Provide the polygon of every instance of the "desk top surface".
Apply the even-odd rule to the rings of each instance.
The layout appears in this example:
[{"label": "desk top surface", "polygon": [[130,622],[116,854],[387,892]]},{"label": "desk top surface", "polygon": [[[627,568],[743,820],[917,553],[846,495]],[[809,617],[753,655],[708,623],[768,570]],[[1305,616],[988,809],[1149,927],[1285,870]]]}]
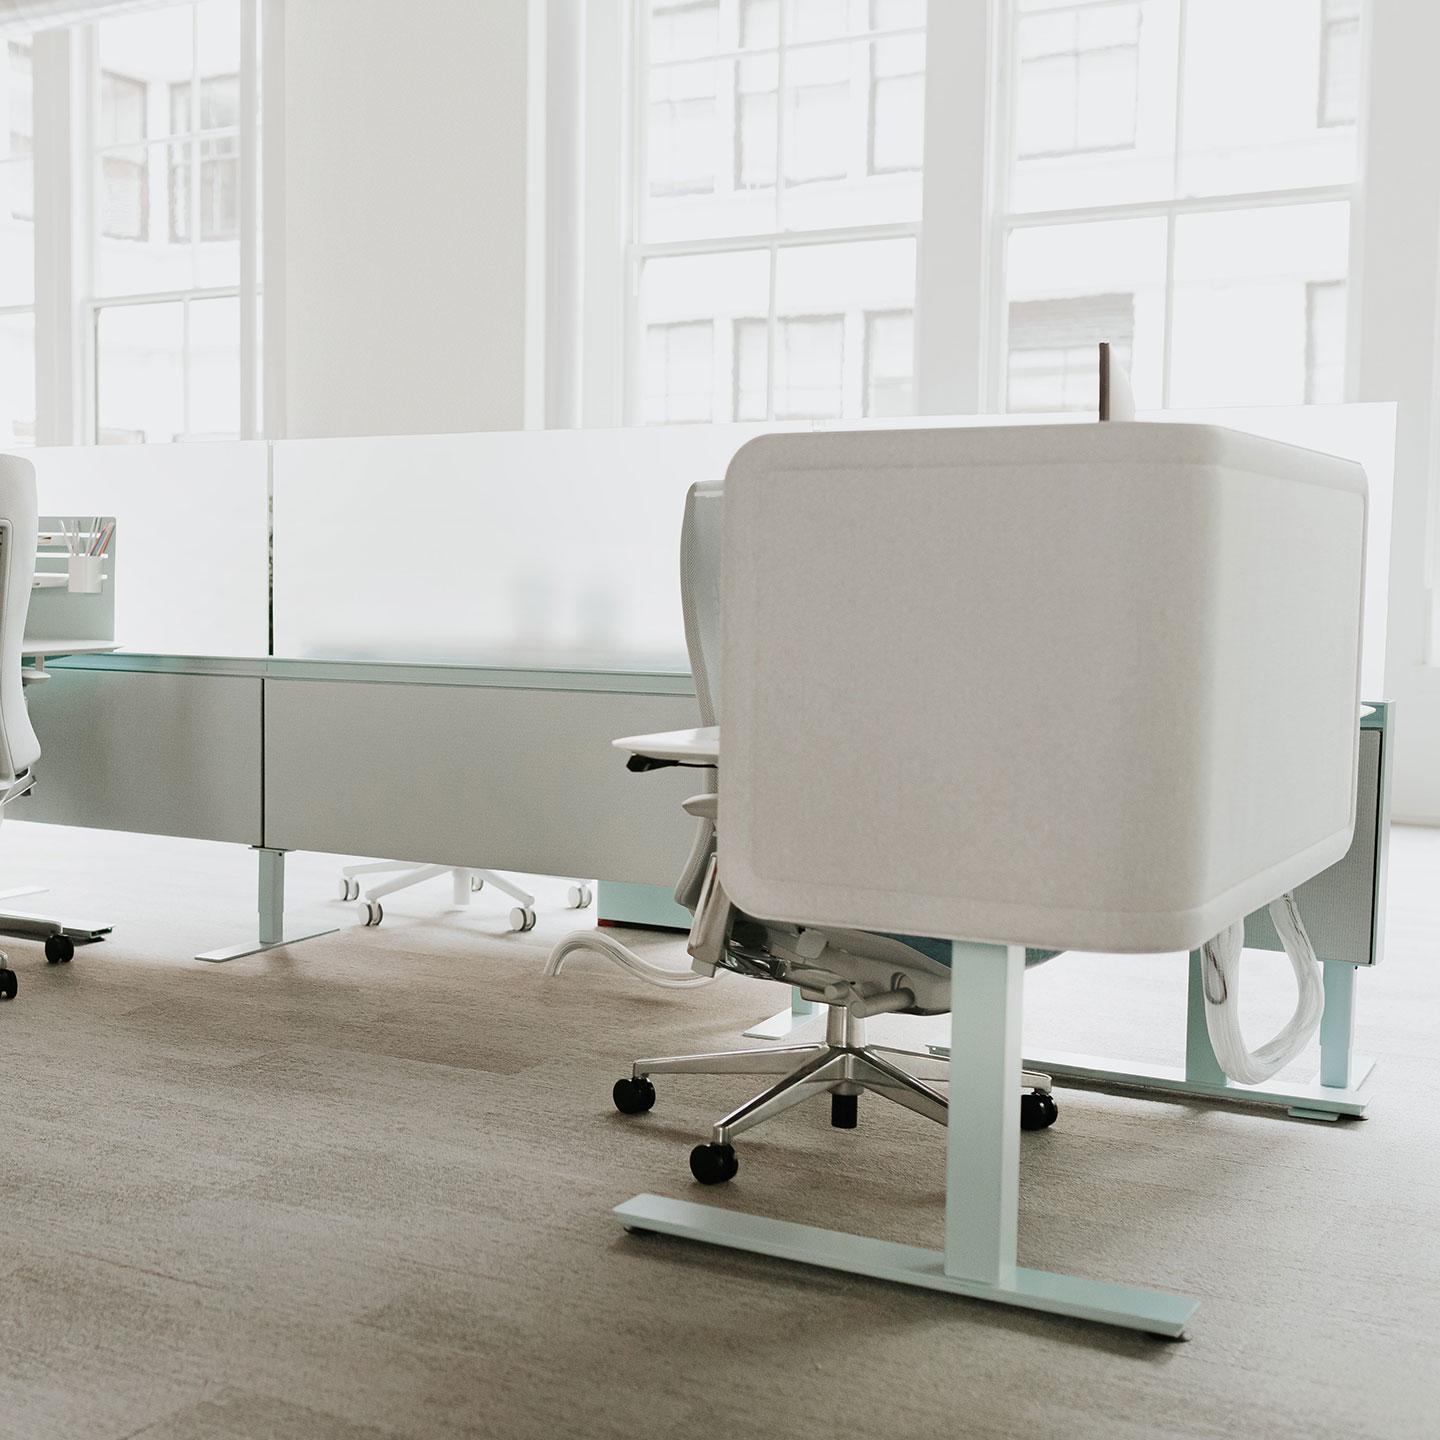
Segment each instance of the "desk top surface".
[{"label": "desk top surface", "polygon": [[30,659],[46,656],[58,656],[68,654],[96,654],[114,651],[120,648],[118,642],[89,639],[35,637],[25,637],[22,649],[23,658]]}]

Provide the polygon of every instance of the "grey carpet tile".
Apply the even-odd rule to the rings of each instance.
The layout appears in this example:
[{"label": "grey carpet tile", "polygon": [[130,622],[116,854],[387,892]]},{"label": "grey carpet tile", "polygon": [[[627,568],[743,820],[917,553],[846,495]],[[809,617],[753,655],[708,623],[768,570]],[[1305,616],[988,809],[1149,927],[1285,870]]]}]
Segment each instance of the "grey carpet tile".
[{"label": "grey carpet tile", "polygon": [[[608,1090],[636,1056],[742,1046],[741,1029],[784,1002],[783,991],[730,977],[700,992],[656,992],[599,960],[577,959],[553,982],[539,975],[547,947],[582,919],[559,908],[564,883],[540,880],[537,931],[508,937],[500,909],[447,914],[442,884],[393,897],[379,930],[360,930],[333,894],[335,858],[293,855],[288,889],[296,919],[344,925],[337,935],[215,968],[189,958],[253,926],[253,857],[226,847],[7,824],[5,850],[56,890],[38,903],[108,914],[117,931],[64,967],[46,967],[34,942],[8,941],[22,996],[0,1010],[4,1111],[0,1132],[0,1440],[299,1436],[615,1440],[677,1436],[1141,1440],[1263,1436],[1300,1440],[1435,1440],[1440,1403],[1440,1130],[1427,1117],[1440,1061],[1440,832],[1397,831],[1387,961],[1360,979],[1359,1042],[1382,1059],[1371,1120],[1326,1126],[1194,1102],[1062,1089],[1060,1124],[1022,1139],[1022,1262],[1199,1296],[1193,1339],[1183,1345],[620,1230],[609,1208],[641,1189],[934,1247],[943,1240],[944,1135],[912,1114],[866,1098],[857,1132],[834,1132],[822,1104],[799,1108],[744,1138],[741,1175],[717,1194],[691,1184],[685,1155],[717,1117],[756,1088],[744,1079],[666,1078],[649,1116],[617,1116]],[[1027,1043],[1171,1061],[1183,1045],[1184,959],[1072,956],[1027,978]],[[1246,1033],[1274,1028],[1291,1002],[1284,961],[1247,966]],[[944,1021],[886,1017],[876,1038],[916,1046],[944,1034]],[[675,939],[643,933],[637,941],[661,963],[684,963]]]}]

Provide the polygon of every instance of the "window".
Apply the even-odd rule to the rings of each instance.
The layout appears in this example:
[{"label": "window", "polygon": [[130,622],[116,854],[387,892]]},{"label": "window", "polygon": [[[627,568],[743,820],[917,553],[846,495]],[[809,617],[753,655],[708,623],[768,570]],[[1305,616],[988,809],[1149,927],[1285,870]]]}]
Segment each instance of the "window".
[{"label": "window", "polygon": [[1134,3],[1074,3],[1060,6],[1029,0],[1018,15],[1018,118],[1017,153],[1024,158],[1132,148],[1136,141],[1141,20],[1141,5]]},{"label": "window", "polygon": [[627,411],[650,424],[702,418],[773,419],[863,415],[883,391],[888,406],[911,405],[912,361],[899,327],[867,318],[913,312],[923,144],[924,0],[636,0],[638,70],[635,223],[629,254],[636,296]]},{"label": "window", "polygon": [[146,107],[147,87],[143,80],[103,70],[100,77],[101,235],[124,240],[145,240],[149,238],[149,179],[145,146],[147,123]]},{"label": "window", "polygon": [[1353,125],[1357,120],[1360,31],[1360,0],[1322,0],[1321,48],[1317,123],[1321,126]]},{"label": "window", "polygon": [[0,447],[33,444],[36,437],[36,410],[33,145],[34,123],[32,53],[28,42],[6,40],[0,77],[0,107],[8,116],[0,158]]},{"label": "window", "polygon": [[868,417],[885,417],[911,414],[914,409],[913,380],[913,311],[892,311],[868,312],[865,317],[865,392],[864,415]]},{"label": "window", "polygon": [[171,134],[187,136],[183,142],[172,142],[169,153],[170,201],[169,209],[171,241],[183,243],[190,238],[192,200],[189,177],[198,168],[200,183],[198,202],[200,240],[205,241],[236,238],[239,228],[239,76],[235,74],[203,78],[199,84],[200,110],[198,116],[191,115],[191,82],[170,85]]},{"label": "window", "polygon": [[1079,298],[1013,302],[1010,306],[1006,409],[1012,412],[1052,413],[1070,410],[1093,411],[1098,403],[1098,343],[1111,342],[1113,360],[1128,371],[1132,359],[1134,324],[1134,296],[1121,293]]},{"label": "window", "polygon": [[645,372],[653,387],[647,398],[645,423],[709,422],[713,417],[713,323],[708,320],[655,325],[646,334],[647,351]]},{"label": "window", "polygon": [[990,398],[1014,410],[1091,407],[1094,342],[1111,339],[1128,363],[1140,408],[1300,403],[1309,395],[1341,383],[1345,305],[1332,299],[1349,268],[1348,240],[1357,169],[1353,98],[1359,46],[1344,39],[1352,22],[1358,38],[1358,0],[1326,0],[1325,36],[1316,44],[1314,8],[1210,3],[1176,7],[1167,0],[1012,0],[1011,153],[1003,164],[993,290],[1005,298],[998,317],[1010,330]]},{"label": "window", "polygon": [[241,431],[239,110],[240,0],[203,0],[190,4],[115,16],[95,25],[99,117],[92,140],[103,196],[93,247],[94,286],[90,303],[94,367],[93,439],[100,444],[238,437]]},{"label": "window", "polygon": [[1306,371],[1305,404],[1329,404],[1344,401],[1347,285],[1342,280],[1308,284],[1306,291]]}]

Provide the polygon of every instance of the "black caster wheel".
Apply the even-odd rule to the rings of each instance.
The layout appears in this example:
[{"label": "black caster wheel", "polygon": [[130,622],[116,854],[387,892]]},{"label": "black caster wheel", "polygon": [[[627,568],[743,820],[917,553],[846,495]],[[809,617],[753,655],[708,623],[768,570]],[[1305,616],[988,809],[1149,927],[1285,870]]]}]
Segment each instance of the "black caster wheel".
[{"label": "black caster wheel", "polygon": [[516,906],[510,911],[509,922],[512,931],[520,933],[527,932],[534,928],[537,921],[536,912],[528,906]]},{"label": "black caster wheel", "polygon": [[1020,1123],[1023,1130],[1031,1131],[1047,1128],[1055,1122],[1058,1117],[1058,1107],[1052,1095],[1046,1092],[1032,1091],[1021,1095],[1021,1106]]},{"label": "black caster wheel", "polygon": [[615,1083],[612,1092],[612,1098],[617,1110],[624,1114],[638,1114],[647,1112],[655,1105],[656,1093],[653,1085],[648,1077],[622,1078]]},{"label": "black caster wheel", "polygon": [[358,880],[342,876],[339,885],[339,898],[343,901],[354,901],[359,899],[360,893],[360,886]]},{"label": "black caster wheel", "polygon": [[359,914],[362,925],[369,927],[379,926],[383,919],[383,907],[378,901],[368,901],[361,904]]},{"label": "black caster wheel", "polygon": [[53,934],[46,937],[44,943],[44,952],[48,964],[68,963],[73,959],[75,947],[72,939],[64,934]]},{"label": "black caster wheel", "polygon": [[831,1123],[833,1128],[856,1129],[858,1124],[858,1096],[837,1094],[831,1093]]},{"label": "black caster wheel", "polygon": [[693,1175],[701,1184],[712,1185],[732,1180],[738,1171],[738,1161],[731,1145],[710,1143],[696,1146],[690,1154],[690,1167]]},{"label": "black caster wheel", "polygon": [[18,989],[18,978],[15,972],[7,968],[0,969],[0,1001],[15,999]]}]

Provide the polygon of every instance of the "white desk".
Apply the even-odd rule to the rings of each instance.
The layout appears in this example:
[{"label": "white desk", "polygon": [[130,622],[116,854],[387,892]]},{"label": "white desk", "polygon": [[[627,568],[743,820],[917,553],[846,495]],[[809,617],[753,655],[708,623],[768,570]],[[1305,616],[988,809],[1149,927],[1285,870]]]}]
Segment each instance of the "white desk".
[{"label": "white desk", "polygon": [[[112,924],[57,918],[29,912],[0,911],[0,933],[45,938],[47,959],[54,963],[68,961],[73,953],[74,942],[88,943],[98,940],[112,931]],[[105,653],[119,649],[117,642],[88,639],[38,637],[24,639],[22,646],[22,658],[36,662],[24,675],[30,684],[51,678],[44,666],[46,656]],[[23,886],[0,891],[0,901],[45,892],[43,886]]]}]

